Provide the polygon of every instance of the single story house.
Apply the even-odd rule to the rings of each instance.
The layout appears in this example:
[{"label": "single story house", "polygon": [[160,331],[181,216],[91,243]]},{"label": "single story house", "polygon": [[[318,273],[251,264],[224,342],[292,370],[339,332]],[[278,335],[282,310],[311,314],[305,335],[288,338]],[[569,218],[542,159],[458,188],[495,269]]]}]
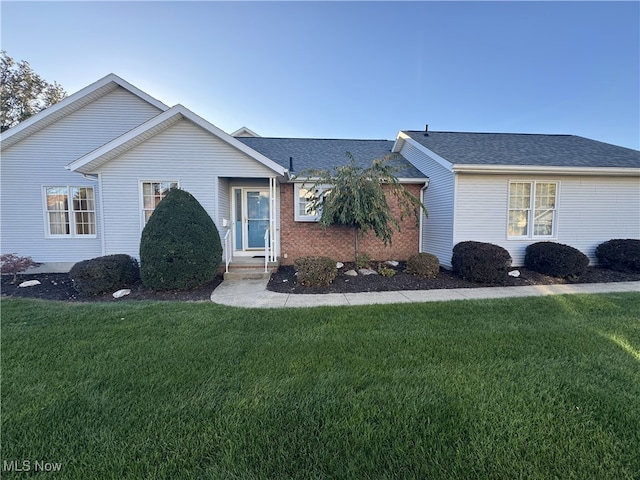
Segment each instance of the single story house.
[{"label": "single story house", "polygon": [[0,252],[30,256],[48,271],[67,271],[76,261],[121,252],[138,258],[141,232],[152,211],[170,188],[180,187],[195,195],[217,225],[231,266],[243,259],[266,256],[273,264],[289,264],[304,255],[327,255],[339,261],[352,259],[352,232],[344,228],[320,229],[315,214],[308,209],[308,185],[295,176],[309,168],[329,168],[346,163],[349,151],[362,166],[391,153],[400,181],[424,202],[430,214],[418,223],[408,219],[388,247],[369,233],[360,241],[360,248],[373,258],[402,260],[419,251],[436,254],[444,266],[449,266],[453,245],[467,239],[499,244],[510,252],[516,265],[521,265],[526,245],[543,239],[574,245],[593,259],[596,245],[612,238],[640,238],[640,152],[575,136],[400,131],[395,140],[264,138],[245,127],[229,135],[181,105],[168,106],[115,75],[111,74],[1,134],[1,229]]}]

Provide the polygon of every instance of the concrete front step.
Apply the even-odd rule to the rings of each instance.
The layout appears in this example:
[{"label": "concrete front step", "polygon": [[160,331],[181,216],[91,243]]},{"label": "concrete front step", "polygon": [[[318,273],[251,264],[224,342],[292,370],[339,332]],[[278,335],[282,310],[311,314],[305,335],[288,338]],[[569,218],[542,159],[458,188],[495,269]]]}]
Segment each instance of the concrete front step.
[{"label": "concrete front step", "polygon": [[[268,272],[265,272],[265,268],[264,257],[260,258],[242,257],[234,257],[228,266],[228,272],[224,273],[223,278],[226,280],[265,279],[269,279],[271,274],[277,271],[280,263],[278,261],[266,263]],[[224,270],[225,266],[223,262],[222,269]]]},{"label": "concrete front step", "polygon": [[229,272],[225,272],[223,275],[223,280],[238,280],[261,279],[269,279],[271,275],[271,272],[265,272],[264,268],[260,269],[250,268],[238,268],[232,269],[230,265]]}]

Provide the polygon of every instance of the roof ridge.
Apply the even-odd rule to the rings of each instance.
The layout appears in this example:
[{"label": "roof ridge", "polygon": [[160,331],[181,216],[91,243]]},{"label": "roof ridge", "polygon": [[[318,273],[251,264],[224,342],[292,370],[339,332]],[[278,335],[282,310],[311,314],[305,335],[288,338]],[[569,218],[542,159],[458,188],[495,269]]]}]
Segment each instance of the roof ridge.
[{"label": "roof ridge", "polygon": [[450,131],[442,131],[430,130],[426,132],[423,130],[402,130],[406,133],[441,133],[462,134],[485,135],[516,135],[539,136],[577,136],[572,134],[548,133],[537,133],[525,132],[521,133],[517,132],[472,132]]},{"label": "roof ridge", "polygon": [[327,138],[305,137],[269,137],[261,136],[259,137],[236,137],[239,138],[245,138],[249,139],[253,138],[258,139],[284,140],[308,140],[331,141],[355,141],[370,142],[379,141],[392,142],[395,140],[385,139],[368,139],[346,138]]}]

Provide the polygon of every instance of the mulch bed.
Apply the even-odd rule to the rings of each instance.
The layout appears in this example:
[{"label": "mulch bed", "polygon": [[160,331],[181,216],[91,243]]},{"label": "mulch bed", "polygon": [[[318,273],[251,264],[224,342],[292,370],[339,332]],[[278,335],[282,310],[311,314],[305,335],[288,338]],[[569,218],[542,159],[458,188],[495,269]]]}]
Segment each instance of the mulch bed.
[{"label": "mulch bed", "polygon": [[[473,288],[495,286],[490,284],[469,282],[447,270],[441,268],[437,278],[431,279],[424,278],[409,274],[405,272],[406,264],[402,262],[395,268],[396,274],[392,277],[384,277],[380,275],[359,275],[355,277],[343,274],[348,270],[357,268],[352,264],[345,264],[332,284],[325,287],[306,287],[296,283],[295,271],[292,266],[281,266],[277,273],[273,274],[267,288],[276,292],[297,294],[374,292],[404,290],[420,290],[462,288]],[[585,273],[577,279],[570,280],[548,276],[523,268],[512,269],[521,272],[519,277],[509,277],[505,286],[518,286],[552,284],[591,283],[602,283],[640,280],[640,273],[625,273],[597,267],[589,267]],[[373,263],[372,268],[377,271],[377,264]]]},{"label": "mulch bed", "polygon": [[[1,282],[1,295],[5,296],[77,302],[109,302],[135,300],[199,301],[209,301],[212,292],[222,281],[222,276],[218,276],[215,280],[195,289],[184,291],[154,291],[146,288],[139,282],[127,288],[131,288],[131,294],[119,299],[113,298],[112,292],[93,296],[82,296],[74,289],[72,280],[67,273],[45,274],[18,275],[17,283],[12,283],[13,277],[9,275],[2,275]],[[42,284],[31,287],[19,287],[20,282],[37,279]]]},{"label": "mulch bed", "polygon": [[[458,288],[475,288],[495,285],[468,282],[449,271],[442,269],[436,279],[426,279],[405,273],[405,263],[401,263],[393,269],[397,272],[393,277],[374,275],[351,277],[343,273],[355,267],[346,263],[332,284],[326,287],[306,287],[296,284],[294,267],[282,266],[271,278],[266,289],[276,292],[299,294],[371,292],[403,290],[420,290]],[[18,275],[17,283],[12,283],[13,277],[9,275],[2,275],[0,293],[5,296],[76,302],[113,302],[142,300],[199,301],[209,301],[211,293],[222,281],[222,276],[218,276],[215,280],[196,289],[185,291],[154,291],[147,289],[140,283],[131,286],[131,294],[120,299],[114,299],[111,293],[93,296],[82,296],[73,288],[73,284],[68,274],[42,274]],[[583,283],[598,283],[632,281],[640,281],[640,273],[625,273],[597,267],[590,267],[579,279],[568,280],[551,277],[519,267],[520,277],[509,277],[506,286]],[[26,280],[38,280],[42,283],[36,286],[21,288],[17,285]],[[373,264],[375,270],[378,266]]]}]

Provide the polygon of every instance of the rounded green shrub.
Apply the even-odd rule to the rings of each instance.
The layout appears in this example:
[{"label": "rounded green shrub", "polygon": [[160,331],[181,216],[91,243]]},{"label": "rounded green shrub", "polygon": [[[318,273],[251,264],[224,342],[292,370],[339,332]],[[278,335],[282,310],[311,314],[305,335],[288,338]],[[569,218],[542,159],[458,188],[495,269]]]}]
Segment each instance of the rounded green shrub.
[{"label": "rounded green shrub", "polygon": [[453,271],[464,279],[474,282],[503,285],[508,277],[508,272],[512,262],[512,258],[506,249],[495,244],[472,241],[465,241],[457,244],[453,250],[452,263]]},{"label": "rounded green shrub", "polygon": [[299,258],[294,261],[294,267],[296,271],[296,282],[306,286],[325,286],[331,284],[337,275],[338,272],[335,261],[327,257],[321,256],[317,257],[303,257]]},{"label": "rounded green shrub", "polygon": [[640,272],[640,239],[613,239],[602,243],[596,248],[595,253],[600,264],[605,267],[618,271],[630,273]]},{"label": "rounded green shrub", "polygon": [[525,266],[530,269],[540,273],[556,277],[565,278],[572,278],[579,277],[587,268],[589,264],[589,260],[587,256],[577,249],[568,245],[552,242],[538,242],[527,246],[525,256]]},{"label": "rounded green shrub", "polygon": [[437,256],[426,253],[419,253],[409,257],[407,261],[407,272],[416,275],[428,278],[435,278],[439,273],[439,260]]},{"label": "rounded green shrub", "polygon": [[172,189],[158,205],[143,230],[140,245],[141,278],[145,286],[154,290],[186,290],[200,286],[214,279],[222,258],[222,247],[218,230],[211,218],[198,201],[189,193],[180,189]]},{"label": "rounded green shrub", "polygon": [[113,254],[82,261],[75,264],[70,270],[69,275],[73,282],[74,288],[79,292],[86,295],[95,295],[107,292],[112,292],[133,285],[140,277],[138,262],[135,258],[125,254]]}]

